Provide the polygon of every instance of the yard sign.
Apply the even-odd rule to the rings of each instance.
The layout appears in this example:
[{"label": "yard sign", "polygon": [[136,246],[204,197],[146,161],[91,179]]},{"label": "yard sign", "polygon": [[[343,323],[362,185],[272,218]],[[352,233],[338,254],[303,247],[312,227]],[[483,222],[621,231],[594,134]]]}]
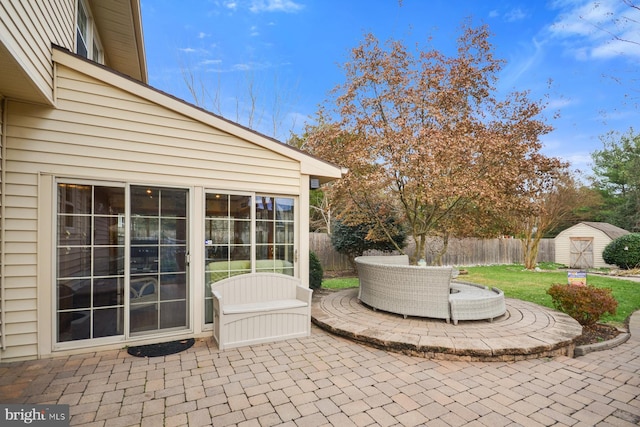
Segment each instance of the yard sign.
[{"label": "yard sign", "polygon": [[569,270],[568,273],[568,284],[572,285],[581,286],[586,286],[587,282],[587,272],[583,270]]}]

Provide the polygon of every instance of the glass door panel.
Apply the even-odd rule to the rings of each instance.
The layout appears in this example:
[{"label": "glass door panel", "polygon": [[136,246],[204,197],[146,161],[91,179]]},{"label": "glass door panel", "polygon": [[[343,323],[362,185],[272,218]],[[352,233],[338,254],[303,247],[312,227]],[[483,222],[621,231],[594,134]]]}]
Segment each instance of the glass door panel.
[{"label": "glass door panel", "polygon": [[256,200],[256,233],[255,237],[256,247],[256,272],[275,272],[293,276],[294,272],[294,199],[290,198],[257,195]]},{"label": "glass door panel", "polygon": [[212,297],[210,284],[225,278],[251,272],[251,196],[210,193],[206,195],[205,224],[205,296],[204,307],[206,323],[212,323],[213,319],[212,310]]},{"label": "glass door panel", "polygon": [[65,183],[59,183],[57,187],[56,290],[57,331],[56,342],[64,342],[120,335],[124,335],[124,196],[125,192],[123,187],[114,187]]},{"label": "glass door panel", "polygon": [[174,328],[184,328],[188,326],[188,296],[186,255],[187,257],[187,204],[188,190],[133,186],[131,190],[130,281],[130,333],[135,334]]}]

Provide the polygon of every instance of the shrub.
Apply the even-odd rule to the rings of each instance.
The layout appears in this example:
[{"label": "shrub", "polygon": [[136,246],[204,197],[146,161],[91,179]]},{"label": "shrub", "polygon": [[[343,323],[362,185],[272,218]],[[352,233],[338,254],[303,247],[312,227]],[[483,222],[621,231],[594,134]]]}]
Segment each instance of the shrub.
[{"label": "shrub", "polygon": [[602,255],[604,261],[608,264],[615,265],[623,269],[630,269],[640,266],[640,233],[631,233],[618,238],[609,243],[605,248]]},{"label": "shrub", "polygon": [[407,235],[399,223],[393,217],[386,220],[386,226],[393,234],[390,241],[385,235],[384,238],[376,238],[375,228],[376,224],[373,222],[364,222],[352,225],[348,225],[341,221],[335,221],[331,241],[334,248],[340,253],[347,255],[355,270],[354,258],[362,255],[369,250],[377,250],[385,252],[390,252],[396,249],[396,245],[401,248],[405,246],[406,239]]},{"label": "shrub", "polygon": [[554,307],[559,310],[567,314],[576,320],[583,326],[591,326],[598,322],[605,313],[613,315],[616,313],[618,303],[612,295],[612,290],[607,288],[597,288],[593,286],[580,286],[565,284],[554,284],[546,292],[551,296]]},{"label": "shrub", "polygon": [[311,289],[317,289],[321,288],[323,276],[323,269],[319,259],[314,252],[310,251],[309,256],[309,285]]}]

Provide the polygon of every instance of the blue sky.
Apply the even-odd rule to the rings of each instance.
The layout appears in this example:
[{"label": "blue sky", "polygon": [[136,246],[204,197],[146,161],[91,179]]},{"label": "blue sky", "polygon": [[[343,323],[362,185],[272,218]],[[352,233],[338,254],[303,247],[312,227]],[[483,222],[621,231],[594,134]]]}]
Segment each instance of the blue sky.
[{"label": "blue sky", "polygon": [[590,172],[590,153],[603,147],[599,137],[610,131],[626,132],[637,121],[640,96],[640,12],[619,0],[480,1],[476,0],[283,0],[141,0],[150,85],[190,102],[196,102],[184,79],[192,80],[200,106],[284,141],[292,131],[299,134],[328,96],[328,91],[345,80],[339,65],[349,60],[349,50],[360,43],[365,33],[371,32],[382,41],[392,38],[411,46],[418,43],[425,47],[431,36],[431,45],[447,55],[455,55],[455,42],[464,19],[471,18],[474,25],[487,24],[494,35],[491,40],[497,56],[507,62],[499,77],[498,91],[505,93],[515,90],[530,90],[534,100],[549,95],[548,122],[556,129],[543,138],[544,153],[570,161],[574,168]]}]

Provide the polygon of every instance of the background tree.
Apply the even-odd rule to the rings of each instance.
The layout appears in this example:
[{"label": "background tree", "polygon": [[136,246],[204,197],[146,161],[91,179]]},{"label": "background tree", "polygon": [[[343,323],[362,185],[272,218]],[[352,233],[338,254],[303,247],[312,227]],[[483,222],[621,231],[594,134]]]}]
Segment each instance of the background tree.
[{"label": "background tree", "polygon": [[568,171],[565,164],[560,167],[540,174],[534,182],[529,182],[528,187],[534,191],[529,191],[527,197],[530,197],[535,209],[531,210],[528,215],[521,213],[516,214],[515,230],[521,238],[523,249],[524,265],[527,270],[536,268],[540,240],[551,230],[555,228],[566,219],[573,217],[576,209],[581,203],[580,197],[581,193],[575,179]]},{"label": "background tree", "polygon": [[[332,183],[328,183],[317,189],[310,190],[309,199],[309,215],[310,219],[309,226],[309,231],[330,234],[332,233],[332,224],[335,207],[333,206]],[[292,133],[287,141],[287,144],[300,150],[305,150],[308,134],[297,135]]]},{"label": "background tree", "polygon": [[487,26],[473,28],[466,23],[458,40],[457,56],[447,57],[437,50],[411,51],[399,41],[390,40],[384,47],[371,33],[351,53],[350,62],[344,64],[345,82],[333,91],[334,98],[318,114],[318,125],[309,130],[306,148],[319,156],[349,169],[349,173],[335,185],[336,197],[345,200],[343,215],[374,219],[380,228],[384,226],[378,207],[383,203],[401,219],[416,242],[416,251],[411,262],[424,255],[427,235],[494,229],[489,223],[517,204],[518,211],[526,213],[534,209],[527,200],[524,183],[558,161],[541,155],[539,137],[552,130],[540,117],[545,105],[541,101],[530,101],[527,92],[515,92],[498,99],[495,86],[503,61],[494,58]]},{"label": "background tree", "polygon": [[309,223],[311,232],[318,232],[331,234],[332,230],[332,207],[330,201],[330,189],[327,184],[324,189],[314,189],[310,191],[310,209],[309,214],[310,218]]},{"label": "background tree", "polygon": [[390,252],[394,250],[398,247],[404,247],[406,240],[406,234],[396,219],[392,217],[387,217],[385,221],[387,230],[392,230],[392,234],[389,240],[386,235],[380,235],[376,233],[377,226],[375,221],[362,221],[349,225],[341,221],[336,221],[331,236],[331,242],[335,249],[340,253],[347,255],[354,271],[356,268],[354,259],[369,250],[377,250],[385,252]]},{"label": "background tree", "polygon": [[553,238],[562,231],[580,222],[591,221],[603,221],[601,214],[604,204],[603,198],[599,191],[592,187],[581,183],[580,178],[572,177],[576,186],[576,203],[569,214],[563,216],[548,230],[544,234],[544,238]]},{"label": "background tree", "polygon": [[593,174],[592,178],[594,187],[598,189],[603,197],[605,205],[602,214],[603,220],[630,231],[640,231],[640,136],[631,129],[625,134],[612,132],[602,137],[603,149],[592,152],[593,166]]},{"label": "background tree", "polygon": [[[246,71],[237,75],[233,84],[223,83],[221,77],[222,71],[204,73],[196,65],[182,65],[181,70],[184,83],[195,105],[222,116],[231,118],[236,122],[272,137],[283,139],[295,130],[297,114],[290,115],[287,113],[296,100],[295,92],[296,84],[281,83],[276,72],[271,76],[272,81],[268,83],[261,78],[266,72]],[[227,81],[232,77],[226,76]]]}]

